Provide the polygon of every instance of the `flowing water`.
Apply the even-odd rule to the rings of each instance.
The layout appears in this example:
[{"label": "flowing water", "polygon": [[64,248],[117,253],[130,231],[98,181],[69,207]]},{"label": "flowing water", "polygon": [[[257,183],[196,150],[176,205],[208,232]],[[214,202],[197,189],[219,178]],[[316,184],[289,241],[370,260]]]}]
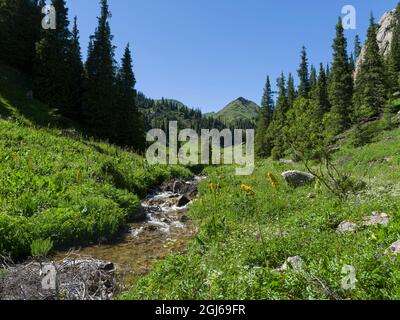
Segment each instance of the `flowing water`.
[{"label": "flowing water", "polygon": [[[178,207],[179,198],[183,195],[174,190],[170,191],[164,191],[160,188],[151,193],[143,200],[142,204],[143,222],[129,223],[128,231],[120,236],[115,242],[91,246],[68,252],[61,252],[56,254],[54,260],[61,260],[67,257],[90,258],[112,262],[115,266],[118,272],[123,278],[123,284],[128,285],[141,276],[147,274],[156,261],[161,260],[174,253],[184,253],[188,241],[192,239],[197,231],[196,226],[188,219],[187,212],[191,203],[195,200],[194,196],[188,204]],[[197,176],[194,180],[183,182],[185,186],[192,190],[191,194],[196,193],[198,183],[204,178]],[[168,189],[175,189],[175,183],[174,186]]]}]

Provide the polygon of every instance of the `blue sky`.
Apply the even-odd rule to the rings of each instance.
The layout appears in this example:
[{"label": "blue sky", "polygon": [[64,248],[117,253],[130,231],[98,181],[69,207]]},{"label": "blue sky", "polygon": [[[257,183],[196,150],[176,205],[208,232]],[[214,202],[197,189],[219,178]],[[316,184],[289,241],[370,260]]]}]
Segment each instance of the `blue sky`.
[{"label": "blue sky", "polygon": [[[112,14],[111,25],[116,47],[116,57],[118,61],[126,44],[130,42],[134,57],[134,68],[137,80],[137,88],[151,98],[174,98],[192,107],[201,108],[203,112],[216,111],[232,100],[241,96],[260,103],[266,76],[270,74],[273,84],[280,73],[296,72],[299,62],[300,50],[303,45],[307,47],[310,63],[330,62],[332,53],[331,46],[335,31],[335,25],[344,5],[353,5],[357,11],[357,29],[345,31],[352,49],[354,36],[358,33],[364,41],[370,13],[372,10],[377,20],[385,12],[395,7],[398,0],[305,0],[301,1],[293,0],[108,0]],[[70,11],[70,20],[77,14],[83,52],[85,56],[89,37],[94,31],[97,24],[96,18],[99,14],[99,0],[66,0]]]}]

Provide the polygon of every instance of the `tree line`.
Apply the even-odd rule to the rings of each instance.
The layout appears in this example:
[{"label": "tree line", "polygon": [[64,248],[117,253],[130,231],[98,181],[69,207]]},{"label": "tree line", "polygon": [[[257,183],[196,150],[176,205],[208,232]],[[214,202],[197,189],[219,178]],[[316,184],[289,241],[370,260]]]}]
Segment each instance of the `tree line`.
[{"label": "tree line", "polygon": [[278,92],[274,102],[270,78],[267,77],[261,105],[261,111],[256,130],[256,151],[259,157],[267,157],[271,156],[275,159],[280,159],[288,156],[295,157],[317,158],[320,148],[330,145],[343,133],[353,127],[354,135],[362,135],[362,125],[377,119],[388,119],[383,125],[390,126],[390,118],[399,102],[400,92],[400,2],[394,13],[393,26],[393,37],[389,54],[385,56],[381,53],[377,39],[378,26],[371,13],[370,23],[362,57],[360,58],[362,50],[360,38],[356,35],[353,53],[348,54],[348,45],[341,18],[336,25],[336,35],[332,45],[333,51],[333,62],[327,65],[320,64],[318,69],[309,65],[306,48],[302,47],[301,56],[301,62],[298,70],[299,84],[296,89],[294,82],[294,77],[290,73],[287,78],[283,73],[277,80]]},{"label": "tree line", "polygon": [[51,0],[56,12],[56,29],[43,29],[41,22],[43,18],[42,9],[46,4],[44,0],[2,0],[0,4],[0,60],[30,75],[33,81],[33,94],[35,98],[59,110],[60,114],[81,124],[91,134],[119,145],[141,151],[145,146],[144,128],[142,116],[138,110],[135,87],[136,81],[132,66],[132,54],[128,43],[120,64],[115,61],[115,48],[109,22],[111,14],[106,0],[100,0],[101,13],[98,19],[98,25],[94,33],[90,38],[86,61],[82,61],[79,33],[76,16],[73,20],[71,29],[68,11],[65,0]]}]

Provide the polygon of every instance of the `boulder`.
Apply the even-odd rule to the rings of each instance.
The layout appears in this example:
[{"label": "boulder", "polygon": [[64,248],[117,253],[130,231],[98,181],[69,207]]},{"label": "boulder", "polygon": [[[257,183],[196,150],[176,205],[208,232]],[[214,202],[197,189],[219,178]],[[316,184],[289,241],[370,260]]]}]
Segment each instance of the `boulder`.
[{"label": "boulder", "polygon": [[180,197],[179,198],[177,202],[177,206],[179,207],[183,207],[190,203],[190,201],[187,196],[184,195]]},{"label": "boulder", "polygon": [[311,174],[299,171],[293,170],[289,171],[287,171],[283,173],[282,172],[282,176],[289,185],[295,187],[299,187],[311,184],[315,181],[315,177]]},{"label": "boulder", "polygon": [[352,232],[356,230],[358,226],[357,225],[357,224],[347,221],[344,221],[338,226],[337,230],[339,233],[343,233]]},{"label": "boulder", "polygon": [[284,272],[290,269],[288,268],[290,267],[296,272],[301,272],[302,270],[303,262],[302,258],[298,256],[293,256],[295,257],[289,257],[284,264],[280,268],[275,270],[277,272]]},{"label": "boulder", "polygon": [[367,227],[372,226],[382,225],[386,227],[389,223],[390,219],[388,215],[385,213],[373,212],[372,215],[364,219],[363,226]]}]

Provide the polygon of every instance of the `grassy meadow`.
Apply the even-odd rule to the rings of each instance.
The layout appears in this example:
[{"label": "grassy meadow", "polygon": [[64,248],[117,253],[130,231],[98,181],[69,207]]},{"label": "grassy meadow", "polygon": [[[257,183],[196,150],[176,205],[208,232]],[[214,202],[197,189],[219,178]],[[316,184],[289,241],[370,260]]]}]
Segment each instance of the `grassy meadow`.
[{"label": "grassy meadow", "polygon": [[[200,226],[200,231],[185,256],[175,255],[162,262],[147,276],[138,281],[134,287],[123,295],[121,299],[400,299],[400,259],[387,252],[391,244],[400,239],[400,128],[393,131],[382,131],[370,144],[354,149],[346,139],[334,160],[338,169],[351,174],[354,179],[365,182],[366,188],[352,195],[345,201],[341,201],[318,184],[295,189],[287,186],[280,174],[289,169],[305,169],[299,164],[281,164],[267,160],[258,162],[254,174],[248,177],[236,177],[232,167],[207,168],[209,178],[201,185],[201,196],[191,209],[191,216]],[[340,234],[336,230],[341,221],[361,222],[375,211],[389,214],[390,222],[387,227],[381,226],[362,227],[353,232]],[[354,267],[356,273],[355,290],[344,290],[342,284],[347,275],[341,272],[346,265]],[[284,272],[277,272],[287,259],[298,255],[302,260],[302,268],[300,272],[292,268]],[[276,180],[270,178],[267,173],[272,173]]]}]

